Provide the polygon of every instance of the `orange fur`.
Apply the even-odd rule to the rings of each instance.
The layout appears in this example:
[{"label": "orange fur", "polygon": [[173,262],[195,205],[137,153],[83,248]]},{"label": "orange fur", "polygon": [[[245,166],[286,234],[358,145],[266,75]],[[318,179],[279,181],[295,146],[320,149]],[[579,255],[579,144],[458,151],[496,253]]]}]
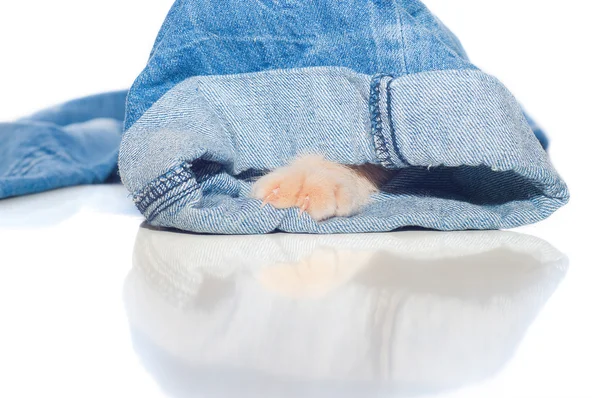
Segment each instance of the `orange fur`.
[{"label": "orange fur", "polygon": [[327,160],[321,155],[304,155],[297,158],[288,165],[275,170],[259,179],[253,186],[251,196],[277,208],[299,207],[301,213],[305,211],[316,221],[324,220],[333,216],[349,216],[357,213],[369,200],[371,194],[377,192],[379,184],[387,179],[389,172],[377,166],[372,165],[354,166],[345,166]]}]

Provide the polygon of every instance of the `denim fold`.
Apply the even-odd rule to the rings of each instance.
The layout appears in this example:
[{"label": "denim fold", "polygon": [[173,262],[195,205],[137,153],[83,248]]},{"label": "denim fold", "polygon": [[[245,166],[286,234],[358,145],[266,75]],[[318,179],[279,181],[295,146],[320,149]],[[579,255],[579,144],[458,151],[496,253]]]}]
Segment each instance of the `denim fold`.
[{"label": "denim fold", "polygon": [[[277,230],[312,233],[340,233],[386,231],[413,226],[445,230],[510,228],[538,221],[546,217],[568,201],[568,189],[554,169],[516,99],[496,78],[474,69],[434,71],[395,77],[388,75],[364,75],[347,68],[333,67],[314,67],[229,75],[191,77],[175,86],[148,109],[125,134],[121,146],[120,168],[124,184],[131,191],[137,207],[151,224],[197,232],[237,234],[265,233]],[[297,209],[260,208],[260,201],[248,197],[252,183],[257,177],[303,153],[318,153],[335,162],[348,165],[375,164],[395,171],[394,176],[359,214],[316,222],[305,214],[299,216]]]}]

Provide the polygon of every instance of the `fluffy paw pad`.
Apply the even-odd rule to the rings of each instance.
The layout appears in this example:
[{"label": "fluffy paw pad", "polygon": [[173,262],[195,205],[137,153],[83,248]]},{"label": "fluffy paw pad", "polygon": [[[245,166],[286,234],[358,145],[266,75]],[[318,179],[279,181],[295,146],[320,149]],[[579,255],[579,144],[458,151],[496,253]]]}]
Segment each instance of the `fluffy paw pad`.
[{"label": "fluffy paw pad", "polygon": [[321,156],[309,155],[297,159],[288,166],[280,168],[260,178],[253,186],[251,196],[262,201],[261,208],[268,204],[278,208],[288,208],[295,207],[299,208],[299,216],[305,212],[317,221],[323,220],[335,216],[348,216],[357,212],[369,199],[371,193],[375,191],[374,185],[368,180],[353,170],[346,167],[326,160]]}]

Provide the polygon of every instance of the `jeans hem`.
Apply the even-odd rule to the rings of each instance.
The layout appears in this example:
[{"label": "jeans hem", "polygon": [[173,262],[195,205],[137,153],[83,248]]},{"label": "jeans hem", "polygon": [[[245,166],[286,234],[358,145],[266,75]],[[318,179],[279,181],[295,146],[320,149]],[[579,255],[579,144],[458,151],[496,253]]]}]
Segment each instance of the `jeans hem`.
[{"label": "jeans hem", "polygon": [[159,213],[178,200],[185,193],[189,192],[192,187],[187,188],[181,192],[176,192],[176,189],[185,183],[195,178],[191,169],[192,165],[189,163],[183,163],[151,181],[142,189],[133,193],[132,195],[134,203],[140,212],[150,221]]}]

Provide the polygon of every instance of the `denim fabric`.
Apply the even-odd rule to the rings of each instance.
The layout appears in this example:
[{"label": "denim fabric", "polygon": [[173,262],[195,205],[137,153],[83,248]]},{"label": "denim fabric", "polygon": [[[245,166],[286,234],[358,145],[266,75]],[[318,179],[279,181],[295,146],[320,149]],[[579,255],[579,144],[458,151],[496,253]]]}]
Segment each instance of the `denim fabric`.
[{"label": "denim fabric", "polygon": [[[139,209],[151,224],[198,232],[237,234],[277,231],[329,233],[386,231],[409,225],[445,230],[510,228],[542,220],[568,201],[568,189],[552,166],[541,143],[546,139],[526,116],[513,96],[497,79],[472,66],[456,37],[418,1],[299,1],[179,0],[174,4],[158,36],[147,65],[130,89],[119,163],[121,177]],[[330,160],[345,164],[377,164],[397,171],[396,176],[373,197],[373,202],[354,217],[338,217],[316,223],[306,213],[299,217],[296,209],[260,208],[259,201],[248,198],[252,181],[301,153],[320,153]]]},{"label": "denim fabric", "polygon": [[51,189],[81,184],[100,183],[108,181],[118,181],[116,177],[116,165],[118,149],[122,131],[127,90],[82,98],[40,112],[12,123],[0,123],[0,198],[40,192]]},{"label": "denim fabric", "polygon": [[191,76],[220,75],[255,72],[267,70],[321,66],[347,67],[367,75],[382,73],[400,75],[430,70],[475,68],[468,62],[465,52],[454,35],[417,0],[376,1],[354,0],[326,0],[314,1],[292,0],[177,0],[170,11],[158,35],[146,67],[131,89],[125,126],[126,130],[155,102],[178,83]]},{"label": "denim fabric", "polygon": [[[118,145],[120,175],[142,214],[154,225],[199,232],[238,234],[277,231],[324,233],[386,231],[411,225],[444,230],[509,228],[542,220],[568,201],[568,190],[544,153],[549,141],[535,123],[525,115],[513,96],[499,81],[471,64],[457,38],[417,0],[370,1],[210,0],[176,0],[160,31],[147,65],[129,91],[103,94],[76,100],[12,123],[0,123],[0,198],[31,193],[72,185],[115,180]],[[359,215],[346,218],[339,217],[317,223],[305,214],[299,218],[295,209],[278,210],[247,197],[254,179],[304,153],[320,153],[330,160],[346,164],[378,164],[398,172]],[[122,138],[123,119],[126,130]]]}]

